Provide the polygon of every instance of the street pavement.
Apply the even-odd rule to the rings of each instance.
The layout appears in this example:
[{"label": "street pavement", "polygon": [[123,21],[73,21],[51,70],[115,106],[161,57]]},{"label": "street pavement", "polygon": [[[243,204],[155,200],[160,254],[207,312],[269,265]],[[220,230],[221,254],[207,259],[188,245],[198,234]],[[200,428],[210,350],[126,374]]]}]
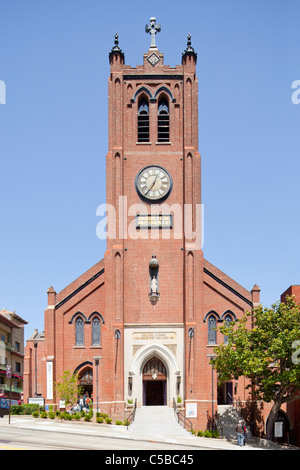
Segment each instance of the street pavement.
[{"label": "street pavement", "polygon": [[[53,446],[74,448],[109,449],[148,449],[199,450],[270,450],[281,449],[281,447],[267,441],[259,440],[250,443],[243,447],[237,446],[236,442],[230,442],[224,439],[214,439],[197,437],[186,431],[175,421],[176,426],[178,426],[178,434],[173,431],[169,433],[167,428],[153,428],[152,431],[141,425],[138,420],[127,431],[127,427],[114,425],[69,421],[65,421],[36,418],[29,416],[18,416],[12,415],[10,425],[6,416],[0,420],[0,449],[12,447],[14,442],[26,442],[26,437],[35,435],[37,440],[41,440],[43,435],[58,437]],[[49,436],[45,443],[45,449],[49,444]],[[12,438],[13,431],[20,437]],[[21,433],[22,439],[17,433]]]}]

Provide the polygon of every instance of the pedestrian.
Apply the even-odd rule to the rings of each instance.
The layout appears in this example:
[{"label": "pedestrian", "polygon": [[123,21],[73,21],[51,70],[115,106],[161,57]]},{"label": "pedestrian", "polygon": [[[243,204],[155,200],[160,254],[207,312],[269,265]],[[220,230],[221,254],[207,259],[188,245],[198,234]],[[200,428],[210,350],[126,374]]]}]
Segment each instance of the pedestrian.
[{"label": "pedestrian", "polygon": [[89,412],[90,403],[91,401],[88,395],[86,397],[86,407]]},{"label": "pedestrian", "polygon": [[84,404],[83,398],[81,395],[79,401],[79,406],[81,412],[83,410]]},{"label": "pedestrian", "polygon": [[239,420],[238,424],[236,426],[237,438],[238,444],[239,446],[243,446],[245,443],[245,427],[243,421],[244,420]]}]

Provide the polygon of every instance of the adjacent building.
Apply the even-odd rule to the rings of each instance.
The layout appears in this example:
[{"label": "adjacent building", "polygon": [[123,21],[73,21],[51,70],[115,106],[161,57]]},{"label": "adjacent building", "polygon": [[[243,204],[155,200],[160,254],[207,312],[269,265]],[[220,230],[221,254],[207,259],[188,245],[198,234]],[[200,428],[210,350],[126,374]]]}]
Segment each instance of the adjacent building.
[{"label": "adjacent building", "polygon": [[24,361],[24,326],[28,323],[15,313],[5,309],[0,311],[0,396],[8,396],[11,389],[11,399],[20,401],[23,397],[23,383]]}]

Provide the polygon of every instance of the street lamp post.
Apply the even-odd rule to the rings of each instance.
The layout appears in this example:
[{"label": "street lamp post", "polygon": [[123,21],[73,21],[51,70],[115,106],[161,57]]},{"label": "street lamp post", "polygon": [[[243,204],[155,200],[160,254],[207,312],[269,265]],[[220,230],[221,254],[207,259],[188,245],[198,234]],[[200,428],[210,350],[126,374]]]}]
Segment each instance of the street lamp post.
[{"label": "street lamp post", "polygon": [[97,403],[97,414],[98,412],[98,372],[99,362],[99,358],[97,358],[95,359],[96,373],[96,387]]},{"label": "street lamp post", "polygon": [[[212,429],[213,431],[215,427],[214,410],[214,371],[213,364],[211,364],[211,374],[212,398]],[[216,356],[216,354],[208,354],[207,356],[211,359],[215,358]]]}]

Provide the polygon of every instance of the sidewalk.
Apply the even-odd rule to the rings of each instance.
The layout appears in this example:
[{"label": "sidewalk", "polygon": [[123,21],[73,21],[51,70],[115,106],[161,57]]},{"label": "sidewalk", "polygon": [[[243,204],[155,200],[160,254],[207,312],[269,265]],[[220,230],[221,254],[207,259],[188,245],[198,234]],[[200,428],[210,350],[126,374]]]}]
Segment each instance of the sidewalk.
[{"label": "sidewalk", "polygon": [[[191,435],[187,432],[179,438],[170,437],[166,435],[156,434],[151,435],[148,433],[137,433],[123,426],[111,425],[104,424],[69,421],[67,422],[63,421],[38,418],[34,418],[31,416],[25,416],[13,415],[11,418],[11,424],[8,424],[8,415],[0,420],[0,427],[10,426],[22,429],[56,432],[75,434],[93,435],[99,437],[106,437],[137,441],[148,441],[160,443],[166,443],[174,445],[174,450],[176,450],[176,445],[192,447],[199,450],[203,448],[214,450],[288,450],[269,441],[258,439],[247,444],[243,447],[239,447],[235,442],[230,442],[225,439],[218,439],[204,438]],[[291,449],[299,450],[296,447]]]}]

